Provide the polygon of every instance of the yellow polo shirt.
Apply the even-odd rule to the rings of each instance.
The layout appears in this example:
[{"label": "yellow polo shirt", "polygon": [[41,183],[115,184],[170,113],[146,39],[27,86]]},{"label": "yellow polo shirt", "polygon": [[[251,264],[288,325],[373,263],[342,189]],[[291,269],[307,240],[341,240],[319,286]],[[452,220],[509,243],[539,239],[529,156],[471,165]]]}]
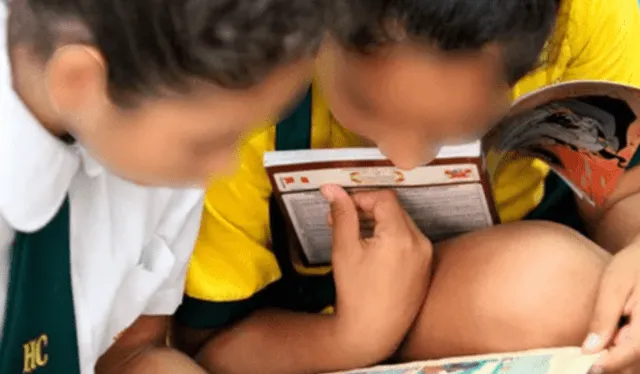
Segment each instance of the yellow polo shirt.
[{"label": "yellow polo shirt", "polygon": [[[272,126],[250,138],[242,150],[240,170],[232,177],[214,182],[209,188],[199,238],[188,271],[185,301],[177,316],[180,322],[196,328],[209,328],[222,327],[265,305],[265,289],[282,277],[275,255],[267,248],[270,237],[268,202],[271,192],[271,187],[263,166],[263,153],[274,149],[276,127]],[[640,13],[637,0],[564,0],[552,42],[550,62],[520,81],[513,90],[513,99],[552,83],[581,79],[608,80],[640,86]],[[549,169],[542,162],[534,160],[517,160],[496,177],[494,191],[500,216],[504,223],[521,219],[539,204],[543,195],[544,181]],[[359,146],[358,138],[331,120],[328,108],[317,89],[312,88],[312,148],[334,148]]]}]

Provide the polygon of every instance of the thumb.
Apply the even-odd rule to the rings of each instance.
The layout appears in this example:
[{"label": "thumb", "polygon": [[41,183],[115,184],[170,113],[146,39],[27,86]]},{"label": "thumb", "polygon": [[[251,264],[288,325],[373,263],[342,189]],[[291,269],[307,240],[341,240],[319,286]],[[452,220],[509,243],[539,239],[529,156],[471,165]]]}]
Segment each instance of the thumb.
[{"label": "thumb", "polygon": [[355,204],[347,192],[342,188],[336,185],[326,185],[321,188],[321,191],[329,203],[331,208],[330,217],[331,224],[333,231],[333,251],[334,253],[344,248],[351,248],[359,245],[360,236],[359,217]]},{"label": "thumb", "polygon": [[611,271],[606,271],[601,283],[589,332],[590,332],[583,344],[583,350],[588,353],[595,353],[607,347],[613,338],[618,327],[618,323],[623,313],[624,308],[633,288],[626,286],[625,278]]}]

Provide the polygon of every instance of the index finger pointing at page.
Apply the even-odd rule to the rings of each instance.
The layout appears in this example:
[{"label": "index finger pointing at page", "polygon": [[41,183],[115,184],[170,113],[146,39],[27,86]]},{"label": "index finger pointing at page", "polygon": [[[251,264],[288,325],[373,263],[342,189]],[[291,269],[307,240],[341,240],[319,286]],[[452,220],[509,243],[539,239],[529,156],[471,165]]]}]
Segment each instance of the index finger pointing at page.
[{"label": "index finger pointing at page", "polygon": [[408,230],[408,225],[414,225],[400,204],[394,192],[389,190],[383,190],[381,191],[360,192],[353,195],[354,201],[363,212],[373,217],[376,225],[375,232],[383,231],[395,234],[406,234]]},{"label": "index finger pointing at page", "polygon": [[330,210],[331,224],[333,231],[333,251],[334,253],[342,248],[357,248],[360,243],[360,230],[358,213],[354,202],[344,189],[336,185],[326,185],[321,188],[321,191],[330,204]]}]

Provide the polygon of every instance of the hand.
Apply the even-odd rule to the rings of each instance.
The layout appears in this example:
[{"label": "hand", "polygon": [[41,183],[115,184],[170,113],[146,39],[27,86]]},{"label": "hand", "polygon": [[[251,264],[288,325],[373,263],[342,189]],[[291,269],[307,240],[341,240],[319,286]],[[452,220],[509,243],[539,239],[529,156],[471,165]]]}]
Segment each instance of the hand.
[{"label": "hand", "polygon": [[[593,319],[589,331],[591,332],[585,341],[583,347],[586,353],[595,353],[607,348],[609,349],[596,364],[592,370],[593,373],[617,373],[626,370],[632,370],[640,364],[640,243],[637,239],[633,244],[615,255],[604,274],[602,279]],[[625,320],[626,324],[619,329],[620,320]]]},{"label": "hand", "polygon": [[[387,191],[363,192],[349,196],[340,186],[323,186],[322,192],[332,205],[330,221],[333,229],[333,244],[332,261],[337,293],[336,308],[337,333],[348,349],[369,355],[372,361],[384,359],[395,352],[414,321],[424,302],[430,279],[433,248],[429,240],[422,234],[399,204],[393,192]],[[375,225],[372,238],[360,238],[360,230],[358,209],[367,216],[372,217]]]}]

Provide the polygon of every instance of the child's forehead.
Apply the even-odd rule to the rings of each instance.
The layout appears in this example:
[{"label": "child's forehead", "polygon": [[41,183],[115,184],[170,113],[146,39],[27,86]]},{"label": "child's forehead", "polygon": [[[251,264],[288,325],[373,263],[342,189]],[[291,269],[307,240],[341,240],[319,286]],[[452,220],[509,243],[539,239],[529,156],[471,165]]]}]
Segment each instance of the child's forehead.
[{"label": "child's forehead", "polygon": [[348,94],[361,101],[373,102],[382,95],[388,94],[389,98],[382,101],[394,101],[395,99],[424,101],[424,96],[431,92],[446,92],[454,89],[469,90],[475,87],[497,87],[503,77],[502,71],[495,55],[491,53],[478,54],[477,58],[436,56],[430,56],[409,52],[400,51],[378,57],[350,58],[346,69],[341,76],[345,81],[344,87]]}]

